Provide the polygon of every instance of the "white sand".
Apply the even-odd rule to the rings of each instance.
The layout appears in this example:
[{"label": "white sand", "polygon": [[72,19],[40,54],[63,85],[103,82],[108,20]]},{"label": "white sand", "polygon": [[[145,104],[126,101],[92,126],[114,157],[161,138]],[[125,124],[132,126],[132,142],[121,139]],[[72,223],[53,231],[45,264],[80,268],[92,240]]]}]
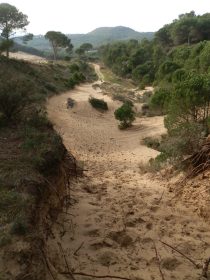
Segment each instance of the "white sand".
[{"label": "white sand", "polygon": [[[48,246],[50,260],[58,272],[66,270],[64,260],[60,257],[57,241],[61,242],[64,248],[67,259],[72,268],[78,271],[95,274],[109,274],[122,276],[140,280],[161,279],[154,247],[155,242],[161,261],[161,267],[166,280],[172,279],[185,280],[198,280],[201,270],[194,267],[189,261],[162,244],[159,240],[162,240],[172,245],[197,262],[201,262],[210,255],[209,243],[210,239],[209,225],[196,215],[190,205],[174,202],[172,193],[168,192],[167,181],[158,179],[156,175],[140,175],[138,164],[142,161],[146,162],[152,157],[156,156],[157,152],[140,144],[142,138],[153,135],[157,136],[165,132],[162,117],[157,117],[137,119],[131,129],[124,131],[119,130],[113,115],[114,110],[119,107],[120,102],[114,102],[108,97],[94,90],[91,85],[87,84],[68,92],[50,99],[48,105],[48,113],[57,130],[62,136],[67,149],[79,160],[83,162],[86,170],[85,176],[76,182],[72,182],[72,197],[78,201],[68,211],[75,216],[60,215],[59,220],[61,226],[55,225],[53,231],[55,238],[49,239]],[[108,102],[109,112],[101,113],[91,107],[88,101],[90,95],[104,98]],[[66,108],[67,97],[73,98],[76,102],[75,106],[71,109]],[[77,255],[74,255],[75,250],[83,244]],[[57,279],[70,279],[58,274]],[[80,276],[74,276],[78,279],[88,279]]]},{"label": "white sand", "polygon": [[22,52],[19,51],[19,52],[12,53],[12,52],[9,53],[9,57],[17,59],[29,61],[35,63],[43,63],[47,61],[45,58],[39,56],[26,53]]}]

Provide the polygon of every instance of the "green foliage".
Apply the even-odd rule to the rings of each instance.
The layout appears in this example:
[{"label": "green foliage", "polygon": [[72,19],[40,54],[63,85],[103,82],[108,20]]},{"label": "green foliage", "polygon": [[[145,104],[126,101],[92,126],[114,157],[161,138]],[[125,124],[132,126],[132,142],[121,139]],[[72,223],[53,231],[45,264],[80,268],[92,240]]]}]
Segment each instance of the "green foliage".
[{"label": "green foliage", "polygon": [[29,42],[27,41],[33,40],[33,36],[35,36],[31,33],[27,34],[26,35],[22,37],[23,43],[26,44]]},{"label": "green foliage", "polygon": [[56,134],[51,130],[47,130],[44,132],[40,130],[40,127],[33,127],[26,125],[23,131],[24,141],[22,147],[24,154],[24,158],[29,160],[33,167],[43,174],[51,174],[61,161],[63,157],[65,151],[60,136]]},{"label": "green foliage", "polygon": [[4,52],[10,49],[14,44],[15,43],[11,40],[9,39],[7,40],[2,40],[0,43],[0,55]]},{"label": "green foliage", "polygon": [[1,3],[0,6],[0,24],[1,36],[5,39],[6,43],[5,45],[7,53],[7,56],[9,56],[9,47],[11,46],[10,41],[9,39],[11,35],[14,35],[14,31],[24,29],[29,23],[27,19],[27,16],[20,12],[16,7],[6,3]]},{"label": "green foliage", "polygon": [[210,89],[209,76],[207,75],[197,74],[193,73],[189,73],[188,77],[183,81],[179,83],[174,85],[174,88],[170,96],[170,99],[168,103],[168,115],[165,121],[165,124],[168,130],[170,131],[176,128],[184,123],[190,122],[201,123],[206,128],[206,121],[209,115],[209,107],[210,97],[209,93]]},{"label": "green foliage", "polygon": [[31,201],[27,198],[22,195],[22,194],[12,190],[2,189],[0,191],[1,198],[0,201],[0,209],[1,217],[0,219],[1,223],[9,222],[24,214],[28,206]]},{"label": "green foliage", "polygon": [[93,49],[93,45],[89,43],[83,43],[80,47],[80,49],[83,49],[84,51],[88,51]]},{"label": "green foliage", "polygon": [[69,68],[70,72],[78,72],[80,69],[79,65],[77,63],[73,63],[69,65]]},{"label": "green foliage", "polygon": [[93,107],[100,110],[104,110],[104,111],[108,110],[108,106],[106,102],[104,100],[95,98],[94,97],[90,97],[89,100],[89,102],[92,106]]},{"label": "green foliage", "polygon": [[[157,86],[153,94],[142,107],[142,114],[149,116],[164,114],[168,114],[165,118],[165,126],[168,131],[168,137],[162,141],[160,146],[161,154],[152,164],[159,166],[161,161],[165,159],[169,162],[171,158],[181,158],[187,154],[194,152],[198,148],[203,137],[209,134],[210,130],[209,122],[210,102],[210,41],[210,13],[197,16],[194,11],[180,15],[179,18],[161,28],[155,35],[155,39],[152,41],[143,40],[142,42],[120,42],[103,46],[100,51],[104,64],[110,68],[115,74],[127,79],[132,79],[139,87],[143,88],[147,85],[153,85]],[[143,97],[138,99],[142,101]]]},{"label": "green foliage", "polygon": [[171,24],[166,25],[162,28],[155,34],[156,42],[160,43],[162,46],[166,47],[174,45],[178,45],[186,43],[189,45],[195,43],[205,40],[210,40],[210,34],[209,30],[210,24],[210,14],[208,13],[201,16],[200,15],[196,16],[194,11],[190,11],[192,12],[180,15],[178,19],[174,20]]},{"label": "green foliage", "polygon": [[6,80],[7,81],[0,81],[1,86],[0,89],[0,111],[5,119],[8,121],[15,120],[26,105],[27,104],[29,100],[28,95],[30,94],[30,90],[27,86],[23,81],[11,80],[10,81]]},{"label": "green foliage", "polygon": [[154,66],[152,62],[153,61],[148,61],[143,64],[137,66],[132,72],[132,76],[133,80],[137,82],[143,80],[144,78],[144,83],[147,84],[151,84],[153,82],[155,73],[154,70]]},{"label": "green foliage", "polygon": [[64,51],[71,52],[73,48],[73,45],[71,44],[71,40],[64,34],[60,32],[53,31],[49,31],[45,34],[45,38],[48,39],[51,44],[53,51],[54,55],[54,59],[56,60],[58,55],[58,49],[62,48],[66,50]]},{"label": "green foliage", "polygon": [[163,80],[163,79],[169,82],[171,82],[172,78],[172,75],[176,70],[180,68],[181,67],[177,64],[171,61],[167,61],[163,62],[160,66],[157,74],[157,76],[159,80]]},{"label": "green foliage", "polygon": [[53,83],[47,82],[46,83],[45,81],[44,86],[48,91],[55,92],[57,92],[57,88],[56,87]]},{"label": "green foliage", "polygon": [[[86,34],[70,34],[69,36],[71,39],[72,44],[74,45],[75,49],[79,48],[84,43],[88,42],[94,46],[96,48],[108,43],[113,43],[119,41],[127,41],[131,40],[136,39],[137,42],[143,39],[144,38],[146,38],[150,40],[153,38],[154,34],[153,32],[137,32],[131,29],[124,27],[112,27],[108,28],[98,28],[95,30]],[[33,40],[28,42],[28,46],[36,49],[42,52],[49,53],[49,49],[50,45],[48,40],[46,40],[44,36],[36,35],[35,35],[33,39]],[[15,41],[20,44],[24,44],[23,43],[21,38],[15,38]]]},{"label": "green foliage", "polygon": [[133,109],[133,107],[129,102],[125,102],[123,105],[116,110],[115,110],[114,114],[116,119],[120,121],[120,123],[119,127],[122,129],[124,129],[131,126],[133,121],[135,120],[135,113]]},{"label": "green foliage", "polygon": [[39,129],[46,128],[52,128],[52,125],[47,118],[47,114],[41,107],[37,106],[32,109],[31,110],[30,116],[25,120],[25,124],[27,124],[27,126]]},{"label": "green foliage", "polygon": [[143,140],[144,145],[145,145],[150,148],[157,150],[159,150],[160,144],[160,140],[156,138],[150,137],[145,137]]},{"label": "green foliage", "polygon": [[201,52],[200,51],[199,61],[200,67],[203,72],[210,72],[210,44],[205,44],[205,45]]},{"label": "green foliage", "polygon": [[166,153],[162,152],[158,155],[158,156],[153,159],[153,158],[149,160],[150,169],[156,172],[161,170],[165,165],[168,159],[168,155]]},{"label": "green foliage", "polygon": [[170,90],[166,88],[157,88],[154,93],[150,100],[150,105],[152,108],[159,109],[163,112],[167,107],[168,101],[169,103],[170,95]]}]

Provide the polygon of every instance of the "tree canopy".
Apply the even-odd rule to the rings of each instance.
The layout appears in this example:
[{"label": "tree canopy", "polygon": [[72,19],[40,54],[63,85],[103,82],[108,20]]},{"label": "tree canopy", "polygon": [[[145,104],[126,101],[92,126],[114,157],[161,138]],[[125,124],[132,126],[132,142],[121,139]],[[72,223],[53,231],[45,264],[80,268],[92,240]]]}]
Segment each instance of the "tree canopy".
[{"label": "tree canopy", "polygon": [[9,48],[11,47],[12,43],[10,39],[11,35],[14,35],[16,30],[23,29],[29,24],[28,19],[28,17],[18,10],[16,7],[6,3],[1,3],[0,6],[0,26],[1,34],[2,38],[6,41],[3,44],[7,53],[7,56],[9,56]]},{"label": "tree canopy", "polygon": [[49,40],[52,46],[54,55],[54,59],[56,60],[58,55],[58,50],[61,49],[66,49],[64,50],[70,53],[72,51],[73,47],[72,43],[71,45],[71,40],[64,34],[60,32],[54,31],[49,31],[45,34],[45,38]]}]

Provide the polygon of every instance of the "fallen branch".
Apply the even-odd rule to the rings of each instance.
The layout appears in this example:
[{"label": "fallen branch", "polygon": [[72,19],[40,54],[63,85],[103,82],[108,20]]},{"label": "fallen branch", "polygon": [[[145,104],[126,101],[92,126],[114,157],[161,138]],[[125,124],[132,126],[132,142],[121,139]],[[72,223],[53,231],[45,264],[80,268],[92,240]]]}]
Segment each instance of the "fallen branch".
[{"label": "fallen branch", "polygon": [[59,242],[57,242],[57,243],[60,248],[60,250],[64,259],[68,272],[68,273],[71,277],[73,280],[75,280],[74,276],[71,270],[67,261],[66,256],[63,249],[62,244]]},{"label": "fallen branch", "polygon": [[203,265],[202,272],[202,276],[206,278],[208,278],[207,272],[208,274],[208,269],[210,262],[210,258],[209,258],[207,259],[206,259]]},{"label": "fallen branch", "polygon": [[161,276],[162,280],[166,280],[165,279],[164,275],[161,269],[161,260],[159,255],[157,249],[155,242],[153,241],[155,251],[156,255],[156,258],[158,262],[159,271]]},{"label": "fallen branch", "polygon": [[[124,277],[109,275],[96,275],[88,274],[80,272],[73,272],[73,275],[78,275],[88,277],[96,278],[100,279],[111,278],[116,279],[127,280],[131,280],[131,279]],[[61,274],[66,275],[70,274],[67,272],[62,272]]]},{"label": "fallen branch", "polygon": [[201,266],[198,264],[193,260],[180,251],[169,244],[163,241],[159,240],[160,242],[170,248],[175,251],[181,255],[189,261],[197,268],[198,268]]},{"label": "fallen branch", "polygon": [[83,247],[84,243],[83,241],[81,244],[76,250],[73,254],[73,255],[77,255],[77,254],[82,247]]},{"label": "fallen branch", "polygon": [[43,257],[49,272],[53,280],[57,280],[56,279],[51,270],[50,265],[46,256],[44,250],[41,250]]}]

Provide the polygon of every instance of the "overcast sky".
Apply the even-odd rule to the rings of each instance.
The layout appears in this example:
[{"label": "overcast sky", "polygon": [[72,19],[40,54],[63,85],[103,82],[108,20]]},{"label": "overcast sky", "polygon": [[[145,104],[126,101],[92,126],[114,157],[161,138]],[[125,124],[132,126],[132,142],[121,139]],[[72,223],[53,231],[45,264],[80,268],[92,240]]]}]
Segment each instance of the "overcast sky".
[{"label": "overcast sky", "polygon": [[27,29],[30,32],[36,34],[44,34],[50,30],[60,31],[64,33],[86,33],[98,27],[111,26],[118,26],[120,25],[129,27],[139,31],[156,31],[166,23],[170,23],[173,19],[177,18],[179,14],[185,13],[194,10],[198,14],[210,12],[210,0],[102,0],[104,1],[96,0],[14,0],[2,1],[0,0],[0,3],[8,3],[17,7],[22,12],[28,15],[30,23]]}]

